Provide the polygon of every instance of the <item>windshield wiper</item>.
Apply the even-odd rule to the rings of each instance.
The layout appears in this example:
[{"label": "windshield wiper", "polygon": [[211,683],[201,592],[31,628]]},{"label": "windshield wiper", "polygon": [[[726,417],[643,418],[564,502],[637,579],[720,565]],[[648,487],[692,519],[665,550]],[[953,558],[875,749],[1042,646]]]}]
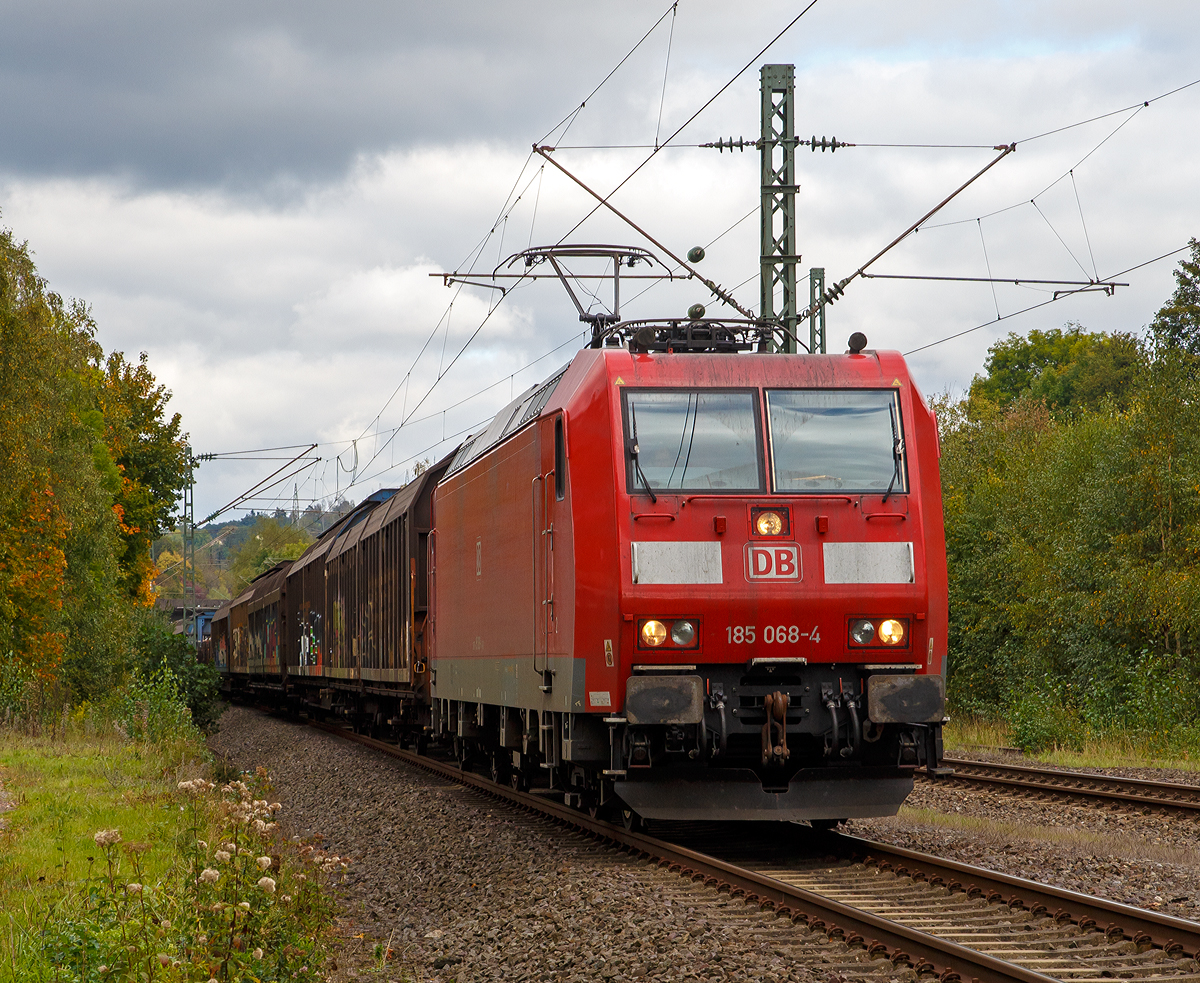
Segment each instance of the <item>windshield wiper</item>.
[{"label": "windshield wiper", "polygon": [[631,399],[629,407],[632,436],[627,443],[627,449],[634,465],[635,472],[640,479],[653,504],[657,504],[657,498],[650,484],[641,467],[639,457],[639,448],[637,436],[636,415],[634,406]]},{"label": "windshield wiper", "polygon": [[892,493],[896,483],[900,479],[901,463],[901,458],[904,448],[903,438],[899,435],[896,423],[896,414],[894,404],[890,412],[890,416],[893,434],[893,448],[894,468],[891,480],[882,500],[885,503]]}]

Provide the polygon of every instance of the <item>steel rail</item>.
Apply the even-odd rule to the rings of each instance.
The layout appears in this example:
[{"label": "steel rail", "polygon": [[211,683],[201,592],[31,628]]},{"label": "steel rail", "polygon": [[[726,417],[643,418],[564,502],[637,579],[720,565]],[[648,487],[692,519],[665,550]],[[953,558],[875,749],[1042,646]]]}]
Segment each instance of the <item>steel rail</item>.
[{"label": "steel rail", "polygon": [[1149,944],[1169,954],[1184,954],[1193,958],[1200,954],[1200,923],[1194,922],[955,861],[935,857],[892,845],[840,834],[830,834],[831,849],[902,876],[917,874],[931,883],[944,884],[952,891],[961,890],[969,896],[982,895],[989,901],[1027,909],[1036,914],[1044,912],[1058,921],[1070,920],[1084,931],[1095,927],[1113,939],[1119,934],[1141,946]]},{"label": "steel rail", "polygon": [[[943,759],[943,765],[956,769],[954,774],[937,778],[939,782],[950,781],[966,784],[991,785],[1007,789],[1034,791],[1088,800],[1172,809],[1200,815],[1200,799],[1190,800],[1173,797],[1182,793],[1200,796],[1200,787],[1166,782],[1110,776],[1035,767],[956,759]],[[1080,784],[1106,785],[1110,788],[1084,788]],[[959,769],[971,771],[990,771],[998,774],[965,773]],[[1066,782],[1078,784],[1058,784]]]},{"label": "steel rail", "polygon": [[[944,983],[975,980],[979,983],[1051,983],[1055,978],[926,933],[770,877],[672,843],[622,828],[541,796],[512,789],[458,767],[334,725],[309,720],[310,726],[361,744],[484,793],[528,809],[650,860],[662,867],[736,897],[823,932],[899,964],[909,964],[919,972],[936,972]],[[854,849],[867,846],[877,856],[887,847],[840,836]]]}]

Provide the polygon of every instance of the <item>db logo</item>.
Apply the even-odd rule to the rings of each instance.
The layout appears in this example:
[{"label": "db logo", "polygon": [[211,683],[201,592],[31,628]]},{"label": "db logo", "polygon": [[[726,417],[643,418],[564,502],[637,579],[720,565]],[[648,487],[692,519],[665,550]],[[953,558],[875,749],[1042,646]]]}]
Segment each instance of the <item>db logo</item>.
[{"label": "db logo", "polygon": [[794,544],[752,544],[746,545],[746,570],[748,579],[782,579],[799,580],[801,573],[799,547]]}]

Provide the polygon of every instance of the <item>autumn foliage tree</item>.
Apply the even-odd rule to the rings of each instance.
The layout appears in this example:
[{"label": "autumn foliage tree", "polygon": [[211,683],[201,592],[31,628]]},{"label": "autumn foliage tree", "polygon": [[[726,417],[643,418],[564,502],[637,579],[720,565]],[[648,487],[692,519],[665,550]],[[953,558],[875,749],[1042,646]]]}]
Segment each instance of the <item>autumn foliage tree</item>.
[{"label": "autumn foliage tree", "polygon": [[132,366],[118,353],[106,358],[86,304],[62,300],[38,275],[28,249],[7,230],[0,230],[0,668],[63,681],[71,693],[87,697],[111,682],[130,659],[130,611],[148,598],[146,586],[154,573],[149,558],[150,540],[161,532],[188,471],[178,416],[165,418],[166,391],[156,384],[144,357]]}]

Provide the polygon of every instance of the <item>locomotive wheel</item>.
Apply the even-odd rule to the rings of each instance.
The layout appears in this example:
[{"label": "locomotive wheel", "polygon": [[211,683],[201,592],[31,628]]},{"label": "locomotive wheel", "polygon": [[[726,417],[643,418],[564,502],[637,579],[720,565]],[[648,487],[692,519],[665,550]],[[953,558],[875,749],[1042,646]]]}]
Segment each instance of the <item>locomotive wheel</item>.
[{"label": "locomotive wheel", "polygon": [[504,758],[504,752],[497,752],[491,756],[489,772],[492,781],[498,784],[505,784],[509,777],[511,766]]},{"label": "locomotive wheel", "polygon": [[817,819],[809,821],[812,828],[819,831],[830,831],[847,822],[847,819]]},{"label": "locomotive wheel", "polygon": [[525,792],[529,791],[529,781],[527,777],[521,770],[513,769],[509,775],[509,784],[515,791]]}]

